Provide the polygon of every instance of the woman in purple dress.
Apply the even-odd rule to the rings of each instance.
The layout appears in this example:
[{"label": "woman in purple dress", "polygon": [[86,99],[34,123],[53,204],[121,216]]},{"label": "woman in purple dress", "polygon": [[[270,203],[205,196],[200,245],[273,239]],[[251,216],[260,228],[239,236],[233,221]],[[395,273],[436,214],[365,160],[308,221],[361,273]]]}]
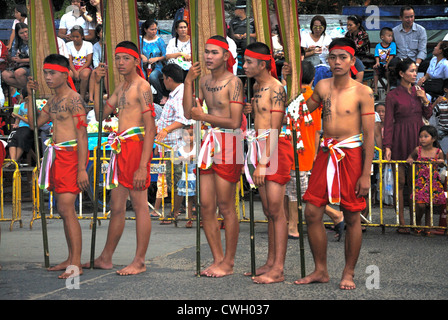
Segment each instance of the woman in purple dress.
[{"label": "woman in purple dress", "polygon": [[[423,118],[429,119],[432,114],[432,108],[423,89],[415,85],[417,76],[417,67],[414,61],[409,58],[399,61],[395,68],[395,73],[399,81],[398,87],[390,91],[386,98],[386,110],[384,124],[384,133],[383,146],[385,151],[384,160],[405,160],[419,144],[419,130],[424,125]],[[399,179],[398,183],[399,189],[399,221],[400,225],[405,225],[404,215],[403,192],[406,179],[406,168],[405,164],[399,164]],[[397,231],[401,233],[409,233],[409,228],[399,228]],[[412,222],[412,210],[410,210],[410,217]]]}]

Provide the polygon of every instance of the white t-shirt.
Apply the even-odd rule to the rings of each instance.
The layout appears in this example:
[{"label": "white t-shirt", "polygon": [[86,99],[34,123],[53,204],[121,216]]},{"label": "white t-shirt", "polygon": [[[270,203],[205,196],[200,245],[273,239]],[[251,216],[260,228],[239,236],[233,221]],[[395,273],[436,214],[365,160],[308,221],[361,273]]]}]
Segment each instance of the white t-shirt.
[{"label": "white t-shirt", "polygon": [[320,59],[322,64],[327,64],[328,51],[328,47],[333,39],[330,36],[326,35],[322,35],[318,41],[317,42],[312,39],[310,33],[305,33],[305,32],[301,34],[301,46],[305,48],[308,48],[312,46],[319,46],[322,48],[322,52],[319,56]]},{"label": "white t-shirt", "polygon": [[74,43],[75,42],[71,41],[66,44],[67,49],[69,53],[72,57],[73,59],[72,61],[74,66],[83,66],[86,62],[87,57],[89,54],[93,54],[93,46],[91,42],[87,41],[83,41],[83,44],[79,51],[75,48]]},{"label": "white t-shirt", "polygon": [[82,16],[76,17],[74,16],[73,11],[70,11],[62,16],[60,21],[59,28],[60,29],[66,29],[67,31],[67,35],[71,34],[71,29],[76,25],[78,25],[82,27],[84,31],[85,36],[89,34],[89,30],[94,30],[94,29],[93,25],[85,20]]}]

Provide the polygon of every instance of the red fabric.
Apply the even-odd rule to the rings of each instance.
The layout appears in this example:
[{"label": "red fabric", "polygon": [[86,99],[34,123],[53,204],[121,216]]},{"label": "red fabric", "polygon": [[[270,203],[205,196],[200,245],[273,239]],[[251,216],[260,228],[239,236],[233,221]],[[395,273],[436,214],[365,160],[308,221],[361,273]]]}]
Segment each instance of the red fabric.
[{"label": "red fabric", "polygon": [[[119,183],[128,189],[133,190],[134,173],[138,168],[140,164],[141,157],[143,146],[144,141],[123,140],[121,143],[121,152],[117,156],[117,167],[118,179]],[[151,167],[151,158],[147,165],[147,174],[146,181],[144,190],[148,188],[151,182],[150,165]]]},{"label": "red fabric", "polygon": [[3,164],[4,160],[6,156],[6,152],[4,144],[0,142],[0,168]]},{"label": "red fabric", "polygon": [[72,90],[77,91],[72,78],[70,77],[69,73],[69,69],[59,65],[55,64],[45,63],[43,67],[43,69],[48,69],[58,71],[63,73],[67,73],[69,75],[68,78],[68,83]]},{"label": "red fabric", "polygon": [[[341,206],[342,207],[351,212],[360,212],[366,208],[366,203],[364,197],[357,197],[355,193],[355,186],[362,172],[363,157],[362,156],[362,145],[361,147],[350,149],[348,148],[344,149],[345,156],[339,163],[340,176]],[[320,149],[313,167],[309,181],[308,188],[303,198],[304,201],[319,207],[326,206],[329,202],[327,187],[327,165],[329,160],[329,156],[328,152],[324,152]]]},{"label": "red fabric", "polygon": [[[268,164],[266,173],[265,180],[275,182],[284,185],[290,181],[290,172],[293,166],[294,160],[294,155],[293,150],[291,147],[291,142],[285,137],[279,137],[278,142],[278,152],[273,152],[271,158]],[[258,142],[260,143],[260,146],[264,151],[266,140]]]},{"label": "red fabric", "polygon": [[56,157],[52,165],[50,175],[50,185],[48,189],[49,191],[53,191],[59,194],[66,193],[70,193],[77,194],[81,191],[77,185],[78,167],[78,151],[54,150]]},{"label": "red fabric", "polygon": [[232,73],[233,73],[233,66],[235,65],[236,61],[232,54],[229,50],[229,46],[228,44],[223,42],[216,39],[210,39],[205,43],[208,44],[216,45],[218,46],[229,52],[229,58],[227,61],[227,70]]},{"label": "red fabric", "polygon": [[[216,163],[212,164],[211,168],[204,170],[200,170],[201,175],[207,174],[211,174],[215,173],[219,176],[227,181],[234,183],[240,181],[240,178],[244,164],[244,159],[239,159],[237,158],[239,154],[242,155],[243,150],[241,144],[237,144],[237,136],[230,133],[216,133],[218,139],[221,145],[221,150],[222,150],[220,154],[215,155],[214,159],[217,159]],[[228,141],[227,142],[231,145],[226,145],[226,137]],[[237,152],[238,149],[241,152]]]},{"label": "red fabric", "polygon": [[273,77],[277,78],[277,70],[275,60],[273,56],[271,55],[267,55],[253,52],[253,51],[246,49],[244,54],[249,57],[253,57],[252,58],[264,61],[269,61],[271,66],[271,68],[270,72]]}]

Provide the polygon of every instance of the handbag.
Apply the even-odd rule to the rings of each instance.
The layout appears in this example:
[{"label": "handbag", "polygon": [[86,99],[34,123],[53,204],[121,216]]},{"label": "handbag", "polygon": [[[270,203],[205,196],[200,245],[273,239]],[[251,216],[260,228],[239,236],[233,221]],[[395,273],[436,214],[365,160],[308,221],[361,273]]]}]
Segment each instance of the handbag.
[{"label": "handbag", "polygon": [[434,79],[430,78],[425,81],[422,86],[426,93],[430,94],[431,96],[436,97],[442,95],[443,95],[443,87],[444,79]]}]

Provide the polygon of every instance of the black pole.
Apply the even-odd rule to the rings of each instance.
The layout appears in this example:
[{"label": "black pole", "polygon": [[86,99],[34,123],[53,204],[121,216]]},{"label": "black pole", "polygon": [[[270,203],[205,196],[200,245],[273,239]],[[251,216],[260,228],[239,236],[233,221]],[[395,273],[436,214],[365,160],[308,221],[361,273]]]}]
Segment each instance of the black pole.
[{"label": "black pole", "polygon": [[294,157],[295,164],[296,184],[297,201],[298,211],[298,228],[300,236],[299,238],[300,254],[301,270],[301,274],[302,278],[306,276],[305,271],[304,248],[303,226],[302,211],[301,187],[300,177],[299,162],[297,148],[297,132],[293,123],[292,128],[293,143]]},{"label": "black pole", "polygon": [[[99,99],[99,103],[98,136],[96,154],[96,166],[95,175],[94,196],[92,228],[91,245],[90,268],[93,269],[94,267],[95,254],[96,236],[96,232],[98,213],[99,183],[99,179],[101,172],[101,155],[102,133],[103,112],[104,108],[103,94],[104,88],[104,77],[100,81],[100,91],[99,97],[95,97],[95,99]],[[107,10],[107,0],[103,0],[102,5],[102,19],[103,23],[102,34],[102,43],[101,62],[104,63],[105,61],[105,31],[106,27],[105,23]]]},{"label": "black pole", "polygon": [[[45,213],[43,209],[43,201],[44,197],[42,189],[38,188],[39,196],[39,211],[41,215],[42,231],[43,241],[44,255],[44,259],[45,267],[47,268],[50,266],[49,259],[48,236],[47,231],[47,226],[46,217]],[[37,117],[38,114],[37,109],[35,92],[36,91],[32,90],[31,95],[31,105],[33,112],[34,138],[37,167],[37,172],[39,173],[41,168],[40,159],[41,159],[40,155],[39,134],[38,136]],[[32,32],[32,28],[28,28],[29,38],[28,44],[29,52],[32,53],[33,43]],[[34,62],[32,54],[30,54],[29,65],[30,63],[30,74],[34,81],[35,76],[34,71]],[[32,17],[31,13],[29,0],[27,0],[28,17]],[[31,23],[35,23],[34,21]]]}]

